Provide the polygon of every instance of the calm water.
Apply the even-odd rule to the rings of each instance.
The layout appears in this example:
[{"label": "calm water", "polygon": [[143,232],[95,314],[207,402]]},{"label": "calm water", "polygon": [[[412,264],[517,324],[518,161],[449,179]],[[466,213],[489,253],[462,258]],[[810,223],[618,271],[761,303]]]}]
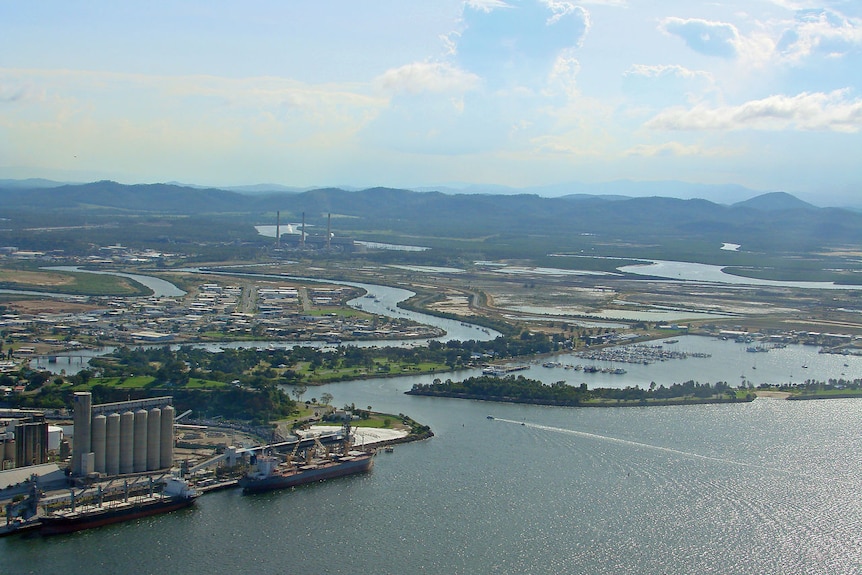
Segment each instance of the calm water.
[{"label": "calm water", "polygon": [[[407,413],[432,427],[437,435],[429,441],[398,446],[393,454],[379,454],[371,474],[260,496],[242,496],[238,489],[208,495],[187,511],[50,539],[13,537],[0,540],[4,568],[11,573],[167,573],[206,574],[246,572],[279,573],[494,573],[675,574],[852,573],[862,571],[862,470],[862,400],[792,402],[764,399],[741,405],[593,409],[536,407],[406,396],[402,392],[428,376],[336,384],[309,390],[309,397],[329,390],[337,406],[351,402],[383,411]],[[757,371],[783,373],[782,366],[799,360],[808,362],[812,378],[838,360],[837,368],[862,373],[852,357],[818,356],[814,348],[789,348],[788,356],[744,353],[744,346],[700,338],[680,338],[679,346],[702,346],[717,353],[709,360],[690,359],[644,366],[657,381],[663,371],[677,370],[696,380],[701,370],[720,370],[719,351],[725,352],[726,371],[735,373],[757,356]],[[527,375],[546,373],[547,381],[571,370],[534,367]]]}]

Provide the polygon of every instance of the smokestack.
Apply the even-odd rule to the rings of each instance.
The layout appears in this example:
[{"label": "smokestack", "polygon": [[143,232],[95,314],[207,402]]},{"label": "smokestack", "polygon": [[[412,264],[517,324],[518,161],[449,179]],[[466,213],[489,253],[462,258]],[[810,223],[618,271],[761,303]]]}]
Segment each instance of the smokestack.
[{"label": "smokestack", "polygon": [[328,251],[331,247],[331,213],[328,214],[327,229],[327,238],[326,245]]},{"label": "smokestack", "polygon": [[300,247],[303,248],[305,247],[305,211],[304,213],[303,211],[302,216],[301,238]]},{"label": "smokestack", "polygon": [[280,249],[280,211],[277,211],[276,237],[276,247]]}]

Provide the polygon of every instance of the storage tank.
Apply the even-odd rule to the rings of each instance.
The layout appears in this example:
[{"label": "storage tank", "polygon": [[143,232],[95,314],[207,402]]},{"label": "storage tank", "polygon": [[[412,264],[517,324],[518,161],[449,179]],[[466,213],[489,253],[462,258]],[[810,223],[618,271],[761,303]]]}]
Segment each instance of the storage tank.
[{"label": "storage tank", "polygon": [[134,415],[134,437],[133,464],[134,472],[142,472],[147,470],[147,421],[148,415],[147,411],[143,409],[138,409]]},{"label": "storage tank", "polygon": [[50,425],[48,427],[48,451],[58,451],[63,438],[63,430],[60,426]]},{"label": "storage tank", "polygon": [[120,472],[120,451],[121,447],[120,440],[120,429],[121,417],[119,413],[114,412],[107,416],[106,427],[105,473],[110,476],[118,475]]},{"label": "storage tank", "polygon": [[173,464],[174,426],[175,409],[169,405],[162,408],[161,412],[160,457],[160,468],[170,468]]},{"label": "storage tank", "polygon": [[134,443],[134,422],[135,416],[132,411],[127,411],[121,414],[120,429],[120,474],[126,474],[133,473],[134,469],[133,463]]},{"label": "storage tank", "polygon": [[104,414],[100,414],[93,417],[91,423],[91,450],[94,455],[93,466],[93,471],[101,473],[105,473],[106,441],[106,422],[107,418]]},{"label": "storage tank", "polygon": [[160,462],[160,451],[161,443],[160,439],[161,429],[161,408],[151,408],[148,413],[147,446],[147,471],[158,470]]}]

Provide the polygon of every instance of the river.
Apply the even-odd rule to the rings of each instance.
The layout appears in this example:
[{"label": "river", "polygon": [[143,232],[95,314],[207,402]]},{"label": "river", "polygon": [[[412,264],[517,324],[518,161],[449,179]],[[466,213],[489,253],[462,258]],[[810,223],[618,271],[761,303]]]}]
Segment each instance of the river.
[{"label": "river", "polygon": [[[505,404],[403,395],[415,381],[428,382],[434,375],[340,383],[311,389],[308,395],[332,392],[335,405],[351,403],[393,413],[406,413],[432,427],[436,435],[428,441],[398,446],[393,454],[379,454],[372,473],[260,496],[244,496],[236,489],[205,495],[193,509],[56,538],[11,537],[0,540],[4,568],[11,573],[113,574],[182,572],[189,575],[254,571],[277,573],[333,573],[666,574],[852,573],[862,571],[862,502],[857,494],[862,486],[861,400],[793,402],[762,398],[746,404],[672,407],[564,408]],[[673,366],[695,377],[704,364],[690,357]],[[703,344],[720,351],[728,343],[702,338]],[[797,360],[805,361],[816,349],[795,349]],[[674,363],[653,364],[656,374]],[[534,367],[538,374],[564,371]],[[727,371],[740,370],[731,356]]]}]

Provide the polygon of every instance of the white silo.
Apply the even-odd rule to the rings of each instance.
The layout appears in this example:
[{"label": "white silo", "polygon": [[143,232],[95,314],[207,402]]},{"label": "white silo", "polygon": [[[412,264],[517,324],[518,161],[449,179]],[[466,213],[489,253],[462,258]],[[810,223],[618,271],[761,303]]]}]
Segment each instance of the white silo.
[{"label": "white silo", "polygon": [[90,452],[91,434],[91,424],[92,396],[90,392],[74,392],[73,401],[74,414],[73,418],[74,428],[72,462],[72,473],[76,476],[80,476],[85,474],[86,464],[86,456]]},{"label": "white silo", "polygon": [[120,427],[121,417],[119,413],[114,412],[107,416],[106,425],[105,473],[110,476],[118,475],[120,472],[120,451],[121,447],[120,440]]},{"label": "white silo", "polygon": [[175,409],[169,405],[162,408],[161,413],[160,456],[160,468],[170,468],[173,464],[174,421],[175,413]]},{"label": "white silo", "polygon": [[148,415],[147,411],[143,409],[138,409],[134,415],[134,439],[133,462],[134,472],[142,472],[147,470],[147,419]]},{"label": "white silo", "polygon": [[94,455],[94,464],[93,471],[101,473],[105,473],[106,449],[106,415],[100,414],[93,417],[91,423],[91,449]]},{"label": "white silo", "polygon": [[62,442],[63,438],[63,431],[62,427],[53,425],[48,425],[48,451],[58,451]]},{"label": "white silo", "polygon": [[127,411],[121,414],[120,429],[120,459],[119,470],[121,474],[126,474],[134,472],[134,421],[135,417],[133,411]]},{"label": "white silo", "polygon": [[158,470],[160,462],[160,451],[161,443],[160,439],[161,429],[161,409],[157,407],[150,409],[148,413],[147,434],[147,471]]}]

